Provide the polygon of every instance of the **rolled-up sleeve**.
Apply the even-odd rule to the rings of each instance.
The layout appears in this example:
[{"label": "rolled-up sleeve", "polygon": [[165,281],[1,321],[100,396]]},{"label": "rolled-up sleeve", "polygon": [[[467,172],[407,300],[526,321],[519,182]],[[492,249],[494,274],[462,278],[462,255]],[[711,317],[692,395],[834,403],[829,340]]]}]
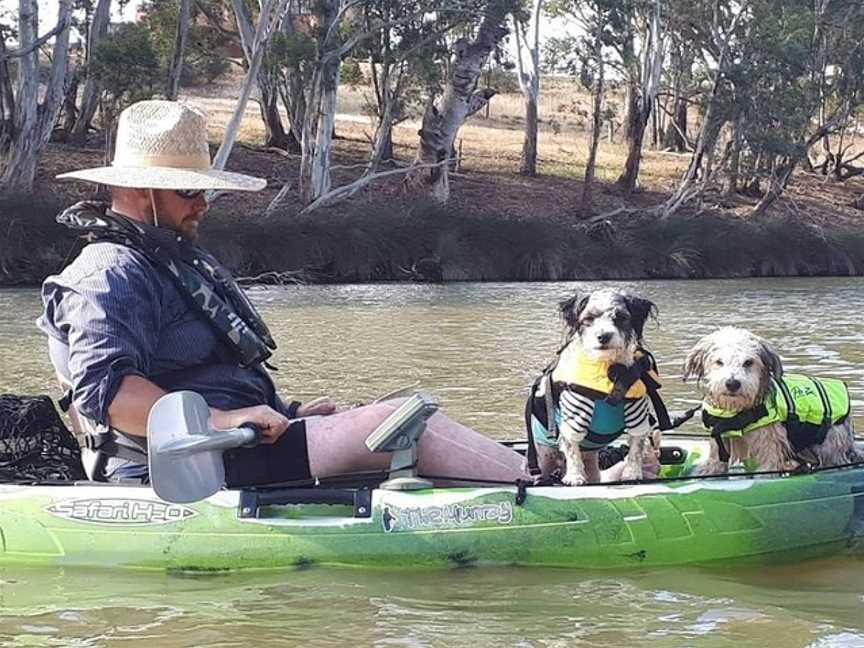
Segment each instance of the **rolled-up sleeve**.
[{"label": "rolled-up sleeve", "polygon": [[61,275],[48,278],[43,285],[44,314],[39,323],[40,327],[69,346],[68,370],[76,409],[86,417],[103,424],[108,424],[108,410],[124,377],[130,375],[148,376],[158,343],[162,312],[162,292],[157,270],[144,258],[130,251],[118,251],[112,248],[90,251],[97,255],[92,264],[77,264],[87,270],[69,276]]}]

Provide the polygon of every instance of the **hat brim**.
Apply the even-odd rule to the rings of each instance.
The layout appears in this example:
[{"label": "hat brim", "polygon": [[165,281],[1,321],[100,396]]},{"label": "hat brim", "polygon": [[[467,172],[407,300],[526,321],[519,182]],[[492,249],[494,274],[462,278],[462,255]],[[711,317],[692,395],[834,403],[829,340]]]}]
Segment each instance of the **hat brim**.
[{"label": "hat brim", "polygon": [[259,191],[267,186],[266,180],[242,174],[212,169],[195,169],[164,167],[135,167],[107,166],[64,173],[55,176],[59,179],[74,179],[113,186],[132,188],[197,190]]}]

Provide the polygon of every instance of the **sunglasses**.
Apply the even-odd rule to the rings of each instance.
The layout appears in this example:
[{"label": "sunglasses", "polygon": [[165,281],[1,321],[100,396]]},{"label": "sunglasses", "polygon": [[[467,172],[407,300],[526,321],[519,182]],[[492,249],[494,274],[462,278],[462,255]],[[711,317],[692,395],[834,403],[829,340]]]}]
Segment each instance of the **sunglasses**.
[{"label": "sunglasses", "polygon": [[198,198],[206,192],[203,190],[192,190],[182,189],[180,190],[173,190],[174,193],[181,198],[188,200],[192,200]]}]

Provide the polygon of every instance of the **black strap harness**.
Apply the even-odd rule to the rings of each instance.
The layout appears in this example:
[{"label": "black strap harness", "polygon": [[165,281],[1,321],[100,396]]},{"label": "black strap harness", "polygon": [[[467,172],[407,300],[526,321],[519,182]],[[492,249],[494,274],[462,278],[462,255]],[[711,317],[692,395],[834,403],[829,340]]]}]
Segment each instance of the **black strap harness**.
[{"label": "black strap harness", "polygon": [[211,255],[199,247],[170,231],[149,227],[113,213],[102,203],[85,201],[68,208],[57,217],[58,222],[73,230],[80,231],[89,242],[108,241],[124,245],[141,253],[170,277],[180,293],[189,304],[212,328],[241,365],[246,367],[264,363],[277,347],[264,321],[228,271]]}]

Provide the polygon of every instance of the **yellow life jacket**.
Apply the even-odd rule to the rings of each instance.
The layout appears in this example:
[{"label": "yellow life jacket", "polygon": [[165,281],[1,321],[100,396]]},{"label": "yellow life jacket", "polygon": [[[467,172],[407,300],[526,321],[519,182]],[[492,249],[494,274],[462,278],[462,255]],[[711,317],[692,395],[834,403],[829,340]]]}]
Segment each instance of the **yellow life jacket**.
[{"label": "yellow life jacket", "polygon": [[[552,373],[552,381],[583,387],[608,395],[613,389],[614,384],[608,375],[610,362],[602,360],[595,360],[589,357],[582,349],[575,345],[571,345],[561,353],[557,364]],[[625,399],[636,399],[644,397],[647,393],[647,387],[641,379],[632,384],[625,395]],[[647,373],[659,384],[659,379],[656,373],[652,370]],[[643,356],[638,350],[635,355],[637,359]]]}]

